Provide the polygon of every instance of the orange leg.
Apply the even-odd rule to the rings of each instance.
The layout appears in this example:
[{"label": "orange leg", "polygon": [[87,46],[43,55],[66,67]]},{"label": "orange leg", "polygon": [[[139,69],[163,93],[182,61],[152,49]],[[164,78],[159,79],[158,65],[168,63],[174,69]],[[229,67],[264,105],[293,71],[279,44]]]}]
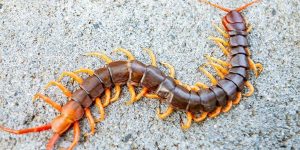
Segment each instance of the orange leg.
[{"label": "orange leg", "polygon": [[226,12],[230,12],[231,10],[232,9],[226,8],[217,4],[212,3],[206,0],[198,0],[198,1],[207,3],[208,4],[214,7],[224,11]]},{"label": "orange leg", "polygon": [[95,132],[95,122],[93,117],[92,116],[91,112],[89,108],[86,108],[85,110],[85,114],[88,120],[91,130],[91,132],[89,133],[84,134],[84,136],[86,136],[93,135]]},{"label": "orange leg", "polygon": [[181,123],[181,127],[184,131],[185,130],[189,129],[192,123],[192,117],[193,119],[192,114],[191,112],[186,112],[187,120],[185,123]]},{"label": "orange leg", "polygon": [[255,3],[259,2],[261,0],[253,0],[253,1],[246,4],[236,9],[236,11],[240,12],[241,11],[245,9]]},{"label": "orange leg", "polygon": [[57,133],[56,132],[48,142],[46,146],[46,149],[49,150],[53,150],[54,148],[54,146],[57,141],[60,137],[61,136]]},{"label": "orange leg", "polygon": [[25,134],[33,132],[39,132],[51,129],[51,123],[48,124],[36,127],[24,129],[16,130],[12,129],[2,126],[0,126],[0,130],[2,130],[10,133],[17,134]]},{"label": "orange leg", "polygon": [[35,94],[32,100],[33,100],[33,103],[36,99],[40,98],[50,105],[54,108],[60,112],[61,112],[62,108],[61,105],[60,105],[57,103],[53,101],[48,97],[39,93]]},{"label": "orange leg", "polygon": [[222,107],[218,106],[220,107],[217,107],[214,111],[209,113],[208,115],[210,118],[214,118],[218,116],[220,114]]},{"label": "orange leg", "polygon": [[222,107],[222,112],[224,112],[224,113],[229,111],[232,107],[232,101],[230,99],[228,102],[227,100],[227,104],[223,109]]},{"label": "orange leg", "polygon": [[141,88],[143,89],[139,92],[141,93],[138,93],[135,99],[135,101],[136,101],[140,100],[144,95],[145,97],[146,92],[147,94],[148,89],[144,87],[145,88]]},{"label": "orange leg", "polygon": [[145,97],[152,99],[160,99],[160,97],[158,95],[154,94],[145,94]]},{"label": "orange leg", "polygon": [[109,105],[111,97],[111,92],[109,88],[108,87],[105,91],[105,97],[103,105],[103,107],[105,107]]},{"label": "orange leg", "polygon": [[127,105],[133,104],[136,100],[136,95],[135,91],[134,86],[128,83],[127,86],[128,86],[128,90],[131,96],[131,99],[130,100],[126,102],[126,106]]},{"label": "orange leg", "polygon": [[110,102],[114,102],[118,100],[120,96],[121,92],[121,86],[118,84],[116,84],[115,87],[115,93],[114,97],[110,100]]},{"label": "orange leg", "polygon": [[100,98],[96,98],[95,103],[99,110],[100,116],[99,118],[94,121],[99,122],[100,122],[104,120],[105,118],[105,114],[104,107],[101,102]]},{"label": "orange leg", "polygon": [[77,121],[73,124],[74,134],[74,138],[72,144],[69,146],[68,150],[72,150],[77,144],[80,138],[80,131],[79,122]]},{"label": "orange leg", "polygon": [[251,96],[254,92],[254,88],[252,84],[248,81],[247,82],[246,80],[245,85],[248,89],[249,90],[248,93],[244,94],[243,95],[247,97]]},{"label": "orange leg", "polygon": [[63,72],[59,78],[58,81],[60,82],[65,76],[69,76],[70,77],[80,84],[83,82],[83,79],[75,73],[73,72]]},{"label": "orange leg", "polygon": [[156,113],[158,117],[159,118],[163,120],[164,119],[169,116],[174,112],[174,108],[170,106],[169,106],[166,111],[167,112],[162,113],[160,112],[160,108],[157,108],[157,113]]},{"label": "orange leg", "polygon": [[200,122],[206,119],[206,118],[208,114],[208,112],[202,112],[200,116],[198,117],[197,118],[194,114],[193,119],[195,122]]},{"label": "orange leg", "polygon": [[65,86],[58,82],[54,81],[50,81],[45,87],[45,89],[49,88],[51,86],[57,86],[64,94],[64,95],[68,97],[68,98],[71,97],[72,94]]},{"label": "orange leg", "polygon": [[238,91],[236,99],[232,101],[234,105],[236,105],[240,102],[242,95],[242,94],[243,93],[239,92]]},{"label": "orange leg", "polygon": [[210,80],[212,84],[213,85],[217,85],[218,82],[216,78],[210,73],[205,69],[203,67],[199,67],[199,70],[203,72]]}]

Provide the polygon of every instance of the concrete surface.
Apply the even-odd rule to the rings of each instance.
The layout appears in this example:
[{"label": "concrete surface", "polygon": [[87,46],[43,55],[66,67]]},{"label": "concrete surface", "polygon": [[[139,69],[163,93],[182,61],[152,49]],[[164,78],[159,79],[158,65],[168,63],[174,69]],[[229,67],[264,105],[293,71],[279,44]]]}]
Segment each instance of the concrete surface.
[{"label": "concrete surface", "polygon": [[[211,35],[220,36],[212,27],[211,22],[219,23],[221,18],[225,13],[195,0],[122,0],[40,1],[36,0],[26,1],[9,0],[11,1],[0,1],[0,50],[1,54],[0,71],[0,124],[15,128],[22,128],[36,126],[51,121],[58,113],[43,102],[39,101],[32,103],[31,98],[37,91],[43,91],[43,87],[48,81],[56,79],[61,72],[74,70],[81,67],[96,68],[105,65],[95,58],[88,58],[81,55],[87,52],[96,51],[103,51],[111,56],[109,52],[118,47],[130,49],[137,58],[145,63],[149,63],[148,57],[140,48],[149,47],[154,50],[159,61],[169,62],[175,66],[178,79],[190,84],[200,81],[209,82],[196,68],[205,62],[203,55],[212,53],[217,57],[222,57],[219,48],[206,38]],[[243,13],[255,28],[249,37],[253,54],[253,60],[262,63],[266,69],[258,79],[250,78],[256,91],[252,97],[244,98],[240,104],[227,113],[215,119],[209,119],[199,124],[194,123],[189,131],[182,132],[179,125],[180,115],[185,116],[180,111],[163,121],[156,118],[155,111],[159,104],[156,100],[144,99],[131,106],[125,106],[124,102],[129,99],[128,91],[123,87],[122,99],[106,109],[107,117],[104,122],[97,124],[97,131],[95,135],[87,138],[81,137],[80,142],[76,149],[249,149],[300,149],[299,93],[300,83],[299,77],[300,53],[299,31],[300,27],[300,2],[296,0],[287,1],[283,0],[266,0],[247,9]],[[44,149],[46,144],[52,133],[46,132],[18,136],[0,132],[0,149],[21,149],[25,150]],[[67,101],[55,87],[44,92],[61,104]],[[237,2],[224,0],[210,0],[233,9],[251,0],[241,0]],[[69,146],[72,139],[72,130],[59,140],[56,148]],[[89,131],[86,118],[81,123],[83,132]],[[125,59],[120,55],[111,55],[115,59]],[[93,106],[93,114],[98,117],[97,110]],[[74,89],[70,82],[67,87]],[[68,83],[66,78],[63,83]]]}]

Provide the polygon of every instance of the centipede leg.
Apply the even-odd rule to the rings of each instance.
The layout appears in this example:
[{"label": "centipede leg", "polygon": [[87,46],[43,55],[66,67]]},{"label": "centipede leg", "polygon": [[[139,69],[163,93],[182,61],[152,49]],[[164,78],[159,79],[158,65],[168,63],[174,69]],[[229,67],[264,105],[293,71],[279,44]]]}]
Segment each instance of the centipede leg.
[{"label": "centipede leg", "polygon": [[135,60],[135,57],[131,54],[133,53],[131,53],[127,50],[122,48],[118,48],[114,50],[113,53],[116,52],[122,52],[127,56],[129,60]]},{"label": "centipede leg", "polygon": [[111,90],[108,88],[106,88],[105,91],[105,97],[104,101],[103,106],[104,107],[108,106],[111,100]]},{"label": "centipede leg", "polygon": [[215,62],[226,68],[228,68],[232,65],[230,63],[223,60],[212,57],[206,54],[204,56],[208,61]]},{"label": "centipede leg", "polygon": [[106,55],[102,53],[98,52],[93,52],[91,53],[87,53],[83,55],[87,56],[91,56],[96,57],[102,60],[107,64],[113,61],[112,60],[111,58],[110,58]]},{"label": "centipede leg", "polygon": [[232,101],[234,105],[236,105],[240,102],[242,95],[242,93],[240,92],[238,92],[235,100]]},{"label": "centipede leg", "polygon": [[156,68],[157,65],[156,58],[152,50],[147,48],[143,48],[143,50],[147,52],[149,54],[151,61],[151,65],[155,66]]},{"label": "centipede leg", "polygon": [[207,39],[212,40],[216,42],[223,44],[222,45],[227,47],[231,45],[226,41],[220,38],[216,37],[210,37]]},{"label": "centipede leg", "polygon": [[89,108],[86,108],[85,110],[85,114],[88,120],[90,126],[91,132],[87,133],[84,134],[85,137],[91,135],[93,135],[95,132],[95,122],[93,117]]},{"label": "centipede leg", "polygon": [[80,84],[83,82],[83,79],[76,74],[77,73],[71,72],[63,72],[60,76],[58,80],[60,82],[65,76],[69,76],[70,77]]},{"label": "centipede leg", "polygon": [[206,119],[208,114],[208,112],[202,112],[200,116],[198,117],[197,118],[194,114],[193,116],[193,120],[196,122],[200,122]]},{"label": "centipede leg", "polygon": [[68,150],[72,150],[77,144],[80,138],[80,130],[79,121],[76,121],[73,125],[74,134],[74,138],[72,143],[68,148]]},{"label": "centipede leg", "polygon": [[75,74],[84,73],[89,75],[90,76],[94,75],[94,71],[90,69],[84,68],[83,68],[73,71]]},{"label": "centipede leg", "polygon": [[126,105],[129,105],[135,102],[136,100],[136,95],[135,91],[134,86],[128,83],[127,86],[128,86],[128,90],[130,94],[131,98],[130,100],[126,102]]},{"label": "centipede leg", "polygon": [[226,113],[227,112],[232,108],[232,104],[233,104],[232,100],[228,100],[230,101],[227,101],[227,103],[225,107],[223,109],[222,107],[222,112]]},{"label": "centipede leg", "polygon": [[114,97],[110,100],[110,102],[114,102],[118,100],[120,96],[121,92],[121,86],[118,84],[116,84],[115,87],[115,93]]},{"label": "centipede leg", "polygon": [[54,148],[55,143],[57,142],[60,137],[61,136],[57,133],[55,133],[48,142],[46,146],[46,150],[53,150]]},{"label": "centipede leg", "polygon": [[185,130],[189,129],[192,123],[193,117],[192,113],[190,112],[186,112],[187,119],[188,120],[184,123],[181,122],[181,127],[184,131]]},{"label": "centipede leg", "polygon": [[248,58],[249,64],[250,65],[250,69],[253,70],[253,71],[254,72],[256,79],[263,70],[263,68],[262,64],[259,63],[255,64],[251,58]]},{"label": "centipede leg", "polygon": [[169,106],[165,112],[163,113],[161,113],[160,108],[157,108],[156,115],[157,113],[157,117],[163,120],[169,116],[174,112],[174,108],[170,106]]},{"label": "centipede leg", "polygon": [[218,107],[214,110],[214,111],[209,113],[208,115],[210,118],[214,118],[218,116],[220,114],[222,107],[220,106]]},{"label": "centipede leg", "polygon": [[147,98],[154,99],[160,99],[160,97],[156,94],[145,94],[146,99]]},{"label": "centipede leg", "polygon": [[36,94],[35,94],[32,100],[33,100],[33,103],[36,99],[40,98],[46,102],[46,103],[50,105],[54,108],[60,112],[61,112],[62,108],[61,105],[60,105],[52,100],[48,97],[44,95],[40,94],[42,93],[38,93]]},{"label": "centipede leg", "polygon": [[101,102],[101,99],[100,98],[96,98],[95,101],[95,105],[98,107],[100,116],[99,118],[95,120],[96,123],[99,122],[103,121],[105,118],[105,112],[104,107]]},{"label": "centipede leg", "polygon": [[229,38],[230,37],[229,34],[222,29],[214,23],[212,23],[213,27],[226,38]]},{"label": "centipede leg", "polygon": [[142,89],[140,92],[141,93],[138,93],[135,99],[135,101],[141,100],[140,99],[144,96],[145,96],[148,91],[148,88],[145,87],[143,88]]},{"label": "centipede leg", "polygon": [[208,62],[207,65],[213,66],[212,67],[216,72],[218,76],[222,79],[224,79],[225,75],[226,75],[230,72],[223,67],[222,66],[212,62]]},{"label": "centipede leg", "polygon": [[51,129],[51,123],[49,123],[41,126],[30,128],[17,130],[9,128],[2,126],[0,126],[0,130],[2,130],[10,133],[17,134],[25,134],[33,132],[39,132]]},{"label": "centipede leg", "polygon": [[168,67],[169,72],[169,76],[173,78],[175,78],[175,70],[173,66],[168,63],[164,62],[161,62],[162,66],[163,64],[167,69]]},{"label": "centipede leg", "polygon": [[196,82],[195,85],[196,86],[203,89],[208,89],[210,87],[205,84],[201,82]]},{"label": "centipede leg", "polygon": [[56,86],[62,91],[65,96],[70,97],[71,97],[72,94],[65,86],[58,82],[54,81],[50,81],[45,87],[45,89],[47,89],[51,86]]},{"label": "centipede leg", "polygon": [[243,95],[247,97],[251,96],[254,92],[254,88],[252,84],[248,81],[247,82],[246,80],[245,85],[248,89],[249,90],[248,93],[244,94]]},{"label": "centipede leg", "polygon": [[205,75],[206,76],[209,78],[212,84],[213,85],[217,85],[218,81],[217,80],[214,76],[202,67],[199,67],[199,70],[203,72]]}]

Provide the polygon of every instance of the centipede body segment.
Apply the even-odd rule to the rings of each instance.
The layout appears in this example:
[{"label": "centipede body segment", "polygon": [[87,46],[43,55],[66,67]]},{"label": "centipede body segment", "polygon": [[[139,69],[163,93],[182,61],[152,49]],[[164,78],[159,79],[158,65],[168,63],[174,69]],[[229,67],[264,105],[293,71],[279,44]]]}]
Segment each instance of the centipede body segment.
[{"label": "centipede body segment", "polygon": [[[58,81],[52,81],[45,87],[55,86],[59,87],[70,100],[62,106],[53,101],[48,97],[39,93],[34,96],[34,99],[40,98],[52,106],[61,113],[52,122],[42,126],[28,129],[16,130],[0,126],[0,130],[16,134],[24,134],[32,132],[38,132],[51,129],[55,133],[47,145],[47,149],[53,149],[56,142],[64,132],[66,132],[70,127],[74,127],[74,140],[69,149],[72,149],[78,142],[80,135],[79,121],[85,116],[87,117],[92,131],[85,136],[95,133],[95,122],[89,108],[95,103],[98,108],[101,115],[96,121],[102,121],[105,115],[104,107],[117,100],[121,93],[121,86],[127,85],[132,98],[126,103],[129,105],[137,101],[142,97],[157,98],[169,105],[168,110],[162,114],[158,108],[157,114],[159,118],[164,119],[176,110],[185,111],[187,117],[186,122],[181,124],[182,129],[188,129],[191,125],[192,121],[199,122],[204,120],[208,117],[212,118],[216,117],[222,112],[227,112],[231,109],[232,105],[237,105],[240,101],[244,87],[248,88],[249,92],[243,95],[250,96],[254,91],[253,87],[248,80],[248,71],[252,69],[257,77],[263,69],[261,64],[255,64],[250,57],[249,44],[247,38],[249,28],[244,18],[239,12],[258,1],[256,0],[234,10],[233,10],[205,1],[205,2],[228,13],[223,17],[222,22],[225,31],[215,25],[216,28],[228,41],[215,37],[210,38],[221,48],[225,55],[231,58],[229,62],[224,61],[207,55],[208,63],[206,63],[199,68],[212,82],[211,86],[198,82],[193,86],[186,85],[178,80],[174,79],[174,69],[169,63],[161,63],[170,70],[170,76],[167,75],[157,68],[156,59],[153,53],[149,48],[144,50],[150,55],[151,61],[151,65],[147,65],[135,59],[133,55],[127,50],[120,48],[115,52],[123,52],[128,58],[128,60],[112,61],[109,57],[102,53],[90,53],[85,55],[98,57],[106,62],[105,66],[96,70],[84,69],[80,69],[73,72],[64,72]],[[65,76],[69,76],[80,84],[79,88],[73,92],[70,91],[59,82]],[[216,72],[220,79],[219,81],[210,73],[204,67],[212,67]],[[90,76],[83,80],[78,74],[85,73]],[[135,87],[142,87],[141,93],[135,93]],[[111,88],[115,88],[114,96],[110,97],[112,93]]]}]

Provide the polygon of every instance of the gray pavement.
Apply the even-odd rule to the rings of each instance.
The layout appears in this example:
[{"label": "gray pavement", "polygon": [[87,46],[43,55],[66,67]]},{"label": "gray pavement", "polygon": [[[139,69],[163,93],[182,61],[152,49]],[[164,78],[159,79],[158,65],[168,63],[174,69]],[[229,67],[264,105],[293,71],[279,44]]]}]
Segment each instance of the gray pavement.
[{"label": "gray pavement", "polygon": [[[224,58],[216,45],[207,39],[210,36],[221,36],[212,27],[211,22],[220,23],[220,19],[225,13],[195,0],[85,0],[77,1],[71,0],[57,1],[53,0],[45,1],[31,0],[27,1],[9,0],[0,0],[0,125],[16,128],[24,128],[40,125],[52,120],[58,113],[43,102],[39,101],[32,103],[31,98],[37,92],[46,93],[52,98],[61,104],[65,103],[67,99],[55,88],[44,91],[43,88],[46,83],[57,78],[61,72],[74,70],[82,67],[95,69],[101,67],[104,63],[95,58],[89,58],[81,55],[87,52],[96,51],[103,51],[116,60],[125,58],[121,55],[110,55],[113,49],[121,47],[131,50],[138,60],[146,63],[150,62],[148,56],[142,51],[142,47],[149,47],[156,53],[158,61],[168,62],[175,66],[177,78],[191,85],[197,81],[210,82],[196,68],[205,62],[203,54],[211,54],[217,57]],[[300,2],[296,0],[265,0],[242,12],[254,27],[249,37],[254,61],[263,63],[265,70],[258,79],[251,76],[251,81],[255,87],[255,94],[248,98],[243,98],[242,102],[228,113],[221,115],[215,119],[208,119],[202,123],[193,123],[191,129],[184,133],[180,128],[180,115],[185,117],[182,112],[177,112],[163,122],[155,116],[155,110],[159,104],[156,100],[143,99],[131,106],[123,105],[129,98],[128,91],[124,87],[121,99],[108,107],[105,121],[97,124],[96,134],[87,138],[81,137],[80,142],[76,149],[229,149],[300,149],[300,143],[300,114],[299,95],[300,82],[299,78],[300,70]],[[30,150],[35,149],[44,149],[46,144],[52,133],[48,131],[19,136],[0,132],[0,149]],[[231,1],[222,0],[210,0],[234,9],[250,0]],[[67,147],[72,141],[72,129],[58,143],[56,148]],[[85,118],[81,123],[83,133],[90,131]],[[98,116],[96,108],[92,107],[93,115]],[[72,90],[77,87],[69,83],[68,87]],[[68,83],[66,78],[63,83]],[[164,67],[158,66],[165,71]]]}]

